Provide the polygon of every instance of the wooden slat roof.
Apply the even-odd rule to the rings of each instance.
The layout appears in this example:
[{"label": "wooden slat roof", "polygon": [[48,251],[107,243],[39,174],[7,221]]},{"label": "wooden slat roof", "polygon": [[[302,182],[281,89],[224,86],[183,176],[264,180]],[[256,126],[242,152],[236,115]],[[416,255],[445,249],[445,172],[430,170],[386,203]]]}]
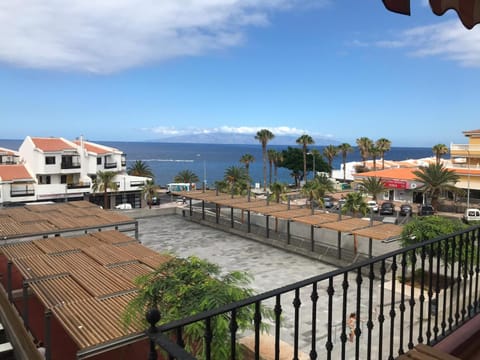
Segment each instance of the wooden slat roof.
[{"label": "wooden slat roof", "polygon": [[[329,223],[334,221],[338,221],[338,214],[332,213],[315,213],[314,215],[310,215],[297,218],[294,219],[294,221],[304,223],[310,225],[318,226],[325,223]],[[347,220],[352,218],[349,216],[342,215],[342,221]]]},{"label": "wooden slat roof", "polygon": [[276,218],[290,220],[288,219],[293,219],[301,217],[306,216],[312,215],[312,209],[306,208],[291,208],[290,210],[280,211],[273,214]]},{"label": "wooden slat roof", "polygon": [[0,246],[0,253],[12,262],[21,275],[28,283],[32,291],[46,309],[50,309],[65,330],[82,351],[91,348],[136,334],[144,330],[131,327],[127,329],[121,322],[121,317],[126,306],[136,293],[134,281],[136,277],[150,273],[157,266],[171,258],[169,255],[163,255],[143,246],[124,234],[113,231],[97,232],[74,237],[58,237],[25,241]]},{"label": "wooden slat roof", "polygon": [[7,239],[13,237],[18,237],[39,236],[43,233],[69,231],[91,227],[102,227],[136,223],[135,220],[125,215],[116,212],[103,210],[96,205],[86,201],[76,201],[72,202],[51,204],[27,205],[23,207],[9,208],[4,208],[0,210],[0,238]]},{"label": "wooden slat roof", "polygon": [[402,231],[402,226],[397,225],[393,224],[381,224],[371,227],[369,227],[354,231],[354,233],[360,236],[371,238],[377,240],[386,240],[400,235]]},{"label": "wooden slat roof", "polygon": [[[361,229],[367,227],[371,225],[370,219],[354,218],[350,219],[322,224],[322,228],[344,232],[351,232],[354,230]],[[381,224],[381,222],[377,221],[373,221],[373,226]]]}]

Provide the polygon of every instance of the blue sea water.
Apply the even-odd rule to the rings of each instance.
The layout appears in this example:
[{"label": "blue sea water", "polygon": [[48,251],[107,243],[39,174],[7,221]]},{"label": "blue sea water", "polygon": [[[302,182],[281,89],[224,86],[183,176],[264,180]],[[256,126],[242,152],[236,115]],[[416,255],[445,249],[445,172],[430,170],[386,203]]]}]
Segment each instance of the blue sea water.
[{"label": "blue sea water", "polygon": [[[250,166],[250,174],[253,183],[263,183],[263,173],[262,150],[260,144],[243,145],[237,144],[213,144],[138,142],[94,141],[94,142],[119,149],[125,153],[127,158],[127,167],[137,160],[141,160],[148,164],[155,175],[155,183],[163,186],[173,181],[174,176],[181,170],[191,170],[199,177],[200,183],[205,180],[208,186],[213,186],[215,181],[223,179],[225,170],[231,166],[241,166],[240,159],[244,154],[249,153],[253,155],[255,160]],[[433,155],[432,149],[428,147],[394,147],[384,156],[388,160],[402,160],[428,157]],[[17,151],[23,140],[0,140],[0,146]],[[278,180],[287,183],[292,183],[293,179],[288,169],[278,168]],[[348,155],[347,162],[360,160],[360,154],[356,151]],[[342,161],[341,156],[337,156],[332,164],[335,169],[339,169]],[[269,149],[281,150],[286,149],[289,145],[268,145]],[[309,149],[316,149],[322,152],[324,146],[310,146]],[[295,148],[296,144],[291,146]]]}]

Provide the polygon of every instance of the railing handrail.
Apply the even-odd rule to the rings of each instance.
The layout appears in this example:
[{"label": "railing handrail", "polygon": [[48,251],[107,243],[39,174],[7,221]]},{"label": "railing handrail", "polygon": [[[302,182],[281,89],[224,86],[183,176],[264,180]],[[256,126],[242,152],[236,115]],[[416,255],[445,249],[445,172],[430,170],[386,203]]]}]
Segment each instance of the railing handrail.
[{"label": "railing handrail", "polygon": [[476,225],[468,228],[448,235],[442,236],[419,243],[404,247],[357,263],[318,275],[275,289],[238,301],[219,307],[215,309],[199,313],[185,318],[160,325],[158,328],[161,332],[167,331],[193,323],[207,318],[212,317],[268,299],[278,295],[284,294],[313,284],[319,282],[371,265],[417,249],[422,248],[449,238],[454,238],[462,234],[472,232],[479,229],[480,225]]}]

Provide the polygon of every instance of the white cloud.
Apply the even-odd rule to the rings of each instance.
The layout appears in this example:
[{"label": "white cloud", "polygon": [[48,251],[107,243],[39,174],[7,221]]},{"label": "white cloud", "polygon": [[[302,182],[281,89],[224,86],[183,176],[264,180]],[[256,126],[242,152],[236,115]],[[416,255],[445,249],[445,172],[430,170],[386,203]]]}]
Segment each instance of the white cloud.
[{"label": "white cloud", "polygon": [[480,67],[480,28],[476,28],[468,30],[457,20],[433,25],[413,28],[400,34],[397,39],[385,41],[377,42],[377,46],[387,48],[406,48],[411,56],[425,57],[430,56],[436,56],[451,60],[456,62],[463,66],[470,67]]},{"label": "white cloud", "polygon": [[327,0],[159,0],[101,0],[97,1],[79,0],[15,0],[0,2],[0,62],[26,67],[83,71],[98,73],[107,73],[154,62],[159,62],[181,56],[191,56],[198,55],[211,51],[241,45],[245,40],[244,29],[249,26],[265,26],[269,24],[268,13],[273,10],[285,10],[295,7],[304,7],[310,4],[318,3],[325,4]]},{"label": "white cloud", "polygon": [[300,135],[310,133],[306,130],[288,127],[287,126],[271,127],[266,126],[260,127],[244,127],[222,126],[217,128],[189,128],[179,129],[171,127],[158,127],[150,129],[145,129],[143,130],[151,131],[158,135],[163,136],[198,134],[213,134],[217,133],[238,134],[256,134],[259,130],[266,129],[279,136],[284,135]]}]

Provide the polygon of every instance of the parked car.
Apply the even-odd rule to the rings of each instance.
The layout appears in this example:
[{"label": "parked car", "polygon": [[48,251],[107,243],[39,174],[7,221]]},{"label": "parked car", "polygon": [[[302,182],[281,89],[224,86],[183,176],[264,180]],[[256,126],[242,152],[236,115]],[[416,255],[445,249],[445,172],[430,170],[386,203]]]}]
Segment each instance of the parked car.
[{"label": "parked car", "polygon": [[367,201],[367,205],[369,209],[370,209],[374,212],[378,212],[379,210],[378,203],[377,205],[376,201],[370,200],[371,201]]},{"label": "parked car", "polygon": [[391,202],[385,202],[383,203],[382,203],[379,211],[380,215],[393,215],[394,213],[395,208],[393,203]]},{"label": "parked car", "polygon": [[411,216],[413,212],[412,206],[409,204],[402,204],[400,207],[399,215],[404,216]]},{"label": "parked car", "polygon": [[132,205],[129,203],[121,203],[123,204],[119,204],[115,206],[116,209],[127,210],[128,210],[132,209]]},{"label": "parked car", "polygon": [[480,209],[472,208],[468,208],[470,209],[466,209],[462,219],[464,222],[468,223],[472,221],[480,221]]},{"label": "parked car", "polygon": [[428,205],[423,205],[420,207],[419,214],[421,216],[423,216],[434,215],[435,211],[433,207],[434,206]]},{"label": "parked car", "polygon": [[333,201],[333,199],[329,197],[324,197],[323,200],[323,204],[325,208],[332,208],[334,204]]}]

